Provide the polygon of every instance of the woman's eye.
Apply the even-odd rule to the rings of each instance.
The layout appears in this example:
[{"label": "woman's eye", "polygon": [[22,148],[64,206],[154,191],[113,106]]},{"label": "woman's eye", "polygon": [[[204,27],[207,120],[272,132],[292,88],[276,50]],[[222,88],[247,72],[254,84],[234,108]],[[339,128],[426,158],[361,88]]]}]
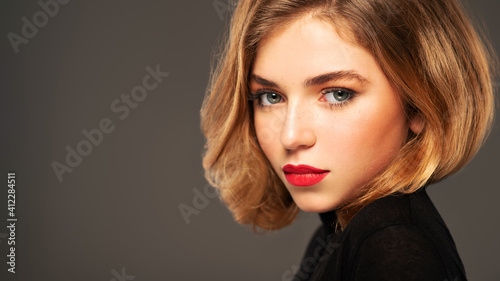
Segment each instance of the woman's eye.
[{"label": "woman's eye", "polygon": [[[341,106],[347,103],[355,94],[355,92],[351,90],[342,88],[334,88],[330,89],[327,89],[322,92],[322,100],[328,102],[332,106]],[[251,95],[249,99],[252,100],[258,100],[258,106],[263,107],[269,106],[283,102],[284,98],[279,94],[275,92],[271,91],[259,91],[256,93]]]},{"label": "woman's eye", "polygon": [[275,104],[281,102],[282,98],[279,94],[271,92],[267,92],[260,95],[260,103],[263,105],[270,105]]},{"label": "woman's eye", "polygon": [[324,97],[328,102],[333,103],[340,103],[345,102],[351,98],[352,98],[353,92],[349,90],[345,89],[330,89],[332,90],[328,90],[323,93]]}]

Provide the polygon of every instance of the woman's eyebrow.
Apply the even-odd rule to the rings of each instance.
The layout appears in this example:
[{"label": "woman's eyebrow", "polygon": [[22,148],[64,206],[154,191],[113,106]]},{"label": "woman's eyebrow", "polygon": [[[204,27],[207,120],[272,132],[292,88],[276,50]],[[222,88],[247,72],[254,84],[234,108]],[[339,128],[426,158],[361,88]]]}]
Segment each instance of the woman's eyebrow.
[{"label": "woman's eyebrow", "polygon": [[[369,83],[368,79],[367,79],[358,73],[354,70],[343,70],[339,71],[334,71],[329,73],[323,74],[310,78],[306,79],[304,83],[304,87],[309,87],[323,84],[329,82],[340,80],[348,80],[355,79],[362,83]],[[259,84],[263,86],[270,87],[274,87],[279,88],[279,86],[274,82],[265,79],[255,74],[251,74],[251,79],[252,79]]]},{"label": "woman's eyebrow", "polygon": [[252,73],[251,78],[259,84],[263,86],[270,87],[274,87],[279,88],[276,83],[269,81],[257,75],[253,74]]},{"label": "woman's eyebrow", "polygon": [[340,79],[347,80],[355,79],[357,80],[361,83],[369,83],[369,81],[364,77],[358,73],[354,70],[341,70],[319,75],[311,78],[308,78],[304,83],[304,87],[308,87],[322,84],[333,81],[342,80]]}]

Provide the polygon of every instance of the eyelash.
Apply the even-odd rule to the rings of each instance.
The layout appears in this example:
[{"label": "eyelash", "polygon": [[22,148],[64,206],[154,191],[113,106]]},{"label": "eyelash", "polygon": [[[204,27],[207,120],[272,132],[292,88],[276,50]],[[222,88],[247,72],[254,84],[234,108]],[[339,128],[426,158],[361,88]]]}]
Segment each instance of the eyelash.
[{"label": "eyelash", "polygon": [[[350,95],[349,96],[346,100],[338,102],[327,102],[327,105],[331,108],[329,109],[333,109],[333,107],[340,107],[344,106],[352,100],[357,94],[356,92],[350,89],[338,87],[334,87],[332,88],[328,88],[324,90],[320,93],[324,96],[329,93],[331,93],[335,91],[341,91],[345,92]],[[274,90],[265,89],[261,89],[253,93],[251,91],[248,100],[252,101],[256,99],[258,100],[258,105],[260,108],[269,107],[273,105],[266,105],[262,104],[261,97],[263,95],[269,94],[273,94],[273,93],[278,95],[283,99],[285,98]]]}]

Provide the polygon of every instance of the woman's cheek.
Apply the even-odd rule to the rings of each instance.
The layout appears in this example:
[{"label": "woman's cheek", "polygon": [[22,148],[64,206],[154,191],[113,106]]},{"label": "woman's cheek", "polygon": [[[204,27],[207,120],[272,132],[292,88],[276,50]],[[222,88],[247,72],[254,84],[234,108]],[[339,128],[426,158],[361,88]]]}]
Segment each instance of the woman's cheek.
[{"label": "woman's cheek", "polygon": [[282,119],[283,121],[281,110],[273,109],[263,109],[267,112],[254,111],[254,121],[256,133],[259,143],[262,149],[265,147],[280,145],[280,136],[282,125]]}]

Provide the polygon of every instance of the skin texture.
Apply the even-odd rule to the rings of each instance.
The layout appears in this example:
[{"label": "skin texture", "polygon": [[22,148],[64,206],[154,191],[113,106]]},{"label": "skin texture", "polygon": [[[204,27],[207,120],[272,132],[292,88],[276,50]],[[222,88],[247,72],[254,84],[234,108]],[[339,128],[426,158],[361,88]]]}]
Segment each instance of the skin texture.
[{"label": "skin texture", "polygon": [[[407,121],[401,101],[371,54],[364,49],[341,38],[331,24],[306,15],[274,30],[259,43],[255,61],[251,70],[250,91],[256,98],[253,102],[255,129],[260,146],[279,177],[283,182],[299,208],[307,212],[326,212],[340,207],[358,195],[361,186],[374,177],[379,170],[384,168],[403,145],[410,127],[416,126]],[[282,169],[287,164],[297,165],[303,164],[331,171],[322,181],[312,186],[294,186],[288,182]],[[340,71],[340,79],[320,79],[311,85],[305,85],[306,80],[321,75]],[[331,88],[341,88],[343,97],[352,97],[341,103],[336,99]],[[356,93],[349,96],[348,91],[342,89],[349,89]]]}]

